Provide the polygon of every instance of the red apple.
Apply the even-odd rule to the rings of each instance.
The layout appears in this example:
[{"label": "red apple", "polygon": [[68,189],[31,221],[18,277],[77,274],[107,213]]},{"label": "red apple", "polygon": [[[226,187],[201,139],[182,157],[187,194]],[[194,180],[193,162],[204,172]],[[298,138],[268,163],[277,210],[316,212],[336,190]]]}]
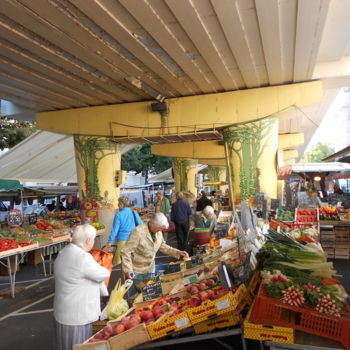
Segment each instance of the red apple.
[{"label": "red apple", "polygon": [[215,283],[216,282],[212,279],[208,279],[207,281],[206,279],[206,285],[209,287],[214,285]]},{"label": "red apple", "polygon": [[145,321],[146,321],[153,318],[154,316],[152,311],[150,310],[144,310],[146,311],[142,311],[140,315],[142,320]]},{"label": "red apple", "polygon": [[198,289],[201,291],[207,288],[207,286],[205,282],[203,281],[199,284]]},{"label": "red apple", "polygon": [[193,295],[193,294],[197,294],[199,291],[199,289],[195,286],[194,285],[191,289],[190,293]]},{"label": "red apple", "polygon": [[102,329],[102,334],[106,337],[111,337],[109,336],[114,335],[114,331],[112,327],[107,326]]},{"label": "red apple", "polygon": [[130,329],[135,327],[139,325],[141,323],[136,319],[130,319],[130,320],[127,325],[126,328],[126,329]]},{"label": "red apple", "polygon": [[118,323],[118,325],[114,327],[114,331],[116,335],[117,333],[117,335],[125,331],[125,327],[124,325],[120,323],[119,325]]}]

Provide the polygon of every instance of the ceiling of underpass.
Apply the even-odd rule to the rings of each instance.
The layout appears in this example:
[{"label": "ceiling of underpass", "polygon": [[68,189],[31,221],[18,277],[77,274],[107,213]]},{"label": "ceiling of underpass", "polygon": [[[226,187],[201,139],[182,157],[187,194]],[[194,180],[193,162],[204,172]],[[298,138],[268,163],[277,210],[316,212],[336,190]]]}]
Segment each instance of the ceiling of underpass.
[{"label": "ceiling of underpass", "polygon": [[17,117],[33,116],[35,112],[56,110],[186,96],[286,84],[325,78],[325,98],[319,104],[286,113],[281,118],[280,133],[305,132],[306,138],[313,133],[340,87],[349,85],[350,65],[350,22],[347,17],[350,12],[350,1],[342,0],[119,0],[1,0],[0,13],[0,99],[10,101],[24,110]]}]

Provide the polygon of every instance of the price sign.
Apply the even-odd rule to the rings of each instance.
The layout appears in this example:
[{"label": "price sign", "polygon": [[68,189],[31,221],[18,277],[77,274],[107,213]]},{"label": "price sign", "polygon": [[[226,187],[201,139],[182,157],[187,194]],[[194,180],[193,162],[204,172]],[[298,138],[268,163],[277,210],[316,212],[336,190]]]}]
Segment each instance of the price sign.
[{"label": "price sign", "polygon": [[203,260],[202,257],[196,256],[194,257],[193,257],[189,260],[186,261],[186,269],[190,269],[192,268],[203,264]]},{"label": "price sign", "polygon": [[28,221],[29,225],[35,224],[37,222],[38,218],[37,214],[30,214],[28,217]]},{"label": "price sign", "polygon": [[164,274],[168,274],[178,272],[180,271],[180,264],[178,263],[174,263],[176,264],[169,264],[165,265],[164,272]]},{"label": "price sign", "polygon": [[280,206],[280,200],[276,199],[271,199],[271,209],[278,209]]},{"label": "price sign", "polygon": [[23,216],[21,211],[17,209],[11,209],[7,217],[8,226],[13,227],[19,226],[23,224]]},{"label": "price sign", "polygon": [[202,245],[198,246],[196,251],[196,255],[200,255],[205,253],[207,248],[207,245]]},{"label": "price sign", "polygon": [[162,284],[158,281],[159,282],[154,283],[144,286],[141,290],[144,302],[145,301],[149,301],[163,296],[161,285]]},{"label": "price sign", "polygon": [[263,192],[257,192],[255,196],[255,202],[258,204],[262,204],[264,199],[265,199],[265,193]]}]

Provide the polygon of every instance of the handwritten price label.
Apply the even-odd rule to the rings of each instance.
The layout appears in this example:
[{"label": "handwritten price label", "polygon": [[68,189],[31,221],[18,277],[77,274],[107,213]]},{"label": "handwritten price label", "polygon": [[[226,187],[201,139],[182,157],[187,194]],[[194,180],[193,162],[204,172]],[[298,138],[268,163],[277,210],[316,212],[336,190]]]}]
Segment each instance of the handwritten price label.
[{"label": "handwritten price label", "polygon": [[216,304],[217,309],[220,310],[226,309],[230,307],[230,303],[228,299],[223,299],[225,300],[218,301]]},{"label": "handwritten price label", "polygon": [[189,322],[187,318],[186,317],[182,317],[184,318],[181,318],[175,321],[176,327],[179,328],[187,326]]}]

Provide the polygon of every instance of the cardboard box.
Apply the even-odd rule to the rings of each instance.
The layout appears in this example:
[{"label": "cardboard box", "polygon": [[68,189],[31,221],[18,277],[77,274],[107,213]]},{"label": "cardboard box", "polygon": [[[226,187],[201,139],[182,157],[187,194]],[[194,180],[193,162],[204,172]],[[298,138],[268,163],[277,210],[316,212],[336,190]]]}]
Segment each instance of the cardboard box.
[{"label": "cardboard box", "polygon": [[39,249],[32,251],[28,252],[27,257],[27,263],[30,265],[36,265],[42,263],[41,254],[43,254],[43,249]]},{"label": "cardboard box", "polygon": [[[1,263],[0,265],[0,275],[8,275],[8,269],[4,266]],[[11,272],[14,272],[15,266],[15,257],[13,256],[14,257],[10,257],[10,262]],[[17,270],[15,271],[19,271],[20,269],[19,264],[17,266]],[[6,259],[6,265],[7,263],[7,257]]]}]

